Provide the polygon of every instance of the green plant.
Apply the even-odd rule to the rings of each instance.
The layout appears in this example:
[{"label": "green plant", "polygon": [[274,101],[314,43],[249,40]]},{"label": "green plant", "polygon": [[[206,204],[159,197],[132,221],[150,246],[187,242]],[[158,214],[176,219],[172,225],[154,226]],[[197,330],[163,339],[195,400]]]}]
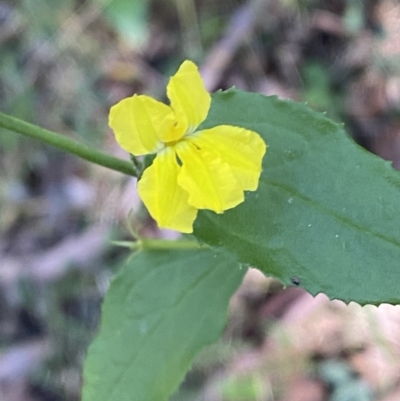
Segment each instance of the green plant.
[{"label": "green plant", "polygon": [[[85,371],[84,401],[166,400],[177,387],[198,351],[218,338],[224,326],[229,299],[239,285],[249,265],[256,266],[266,274],[276,277],[286,285],[300,285],[312,294],[325,293],[331,298],[357,302],[361,304],[399,303],[398,278],[398,262],[400,255],[400,223],[397,211],[400,192],[400,178],[389,163],[367,152],[352,141],[340,125],[298,103],[233,89],[213,94],[210,112],[199,130],[222,125],[238,126],[258,133],[269,146],[257,191],[246,194],[245,202],[221,214],[200,209],[193,227],[193,234],[176,241],[136,238],[130,243],[119,243],[130,248],[134,254],[114,279],[104,302],[101,329],[89,350]],[[56,134],[0,113],[0,127],[34,137],[93,162],[133,176],[139,174],[133,164],[115,158]],[[257,395],[262,391],[248,382],[245,386]]]}]

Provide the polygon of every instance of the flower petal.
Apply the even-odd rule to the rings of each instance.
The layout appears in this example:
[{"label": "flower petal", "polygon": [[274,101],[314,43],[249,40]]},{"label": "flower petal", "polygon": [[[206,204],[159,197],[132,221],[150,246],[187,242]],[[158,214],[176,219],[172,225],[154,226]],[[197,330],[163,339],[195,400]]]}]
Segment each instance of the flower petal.
[{"label": "flower petal", "polygon": [[205,148],[210,149],[218,153],[223,161],[229,165],[242,190],[248,190],[253,191],[257,189],[260,175],[262,170],[262,159],[266,152],[267,147],[260,135],[255,132],[240,127],[225,125],[221,125],[207,130],[199,131],[189,139],[200,148]]},{"label": "flower petal", "polygon": [[209,209],[221,214],[225,210],[235,207],[244,200],[244,195],[228,164],[222,161],[217,153],[208,148],[198,148],[191,140],[181,140],[175,147],[179,158],[182,163],[182,167],[178,177],[178,184],[189,193],[188,203],[199,209]]},{"label": "flower petal", "polygon": [[186,133],[192,133],[205,119],[209,110],[211,102],[211,97],[205,88],[197,67],[193,62],[186,60],[181,65],[178,71],[170,80],[167,87],[167,95],[170,100],[172,109],[174,110],[179,126],[175,131],[171,132],[171,137],[167,141],[174,141],[179,139]]},{"label": "flower petal", "polygon": [[174,114],[170,107],[148,96],[142,95],[136,95],[122,100],[111,108],[109,118],[109,124],[115,133],[116,139],[120,146],[131,154],[137,156],[155,152],[160,146],[160,138],[167,132],[171,130],[175,122]]},{"label": "flower petal", "polygon": [[188,194],[177,183],[177,178],[181,167],[177,164],[176,155],[172,148],[166,148],[157,155],[152,165],[145,170],[138,184],[139,195],[146,206],[150,214],[157,222],[160,227],[173,229],[185,233],[191,233],[193,230],[193,223],[197,214],[197,209],[188,204]]}]

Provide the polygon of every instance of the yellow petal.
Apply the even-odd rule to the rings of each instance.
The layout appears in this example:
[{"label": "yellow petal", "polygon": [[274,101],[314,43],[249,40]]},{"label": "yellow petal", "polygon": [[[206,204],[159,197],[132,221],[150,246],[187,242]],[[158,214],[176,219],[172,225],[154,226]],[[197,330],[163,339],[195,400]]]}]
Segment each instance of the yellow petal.
[{"label": "yellow petal", "polygon": [[130,153],[136,156],[152,153],[158,150],[162,146],[160,139],[164,133],[171,130],[175,122],[175,117],[170,107],[148,96],[142,95],[136,95],[122,100],[111,108],[109,118],[109,125],[113,129],[117,141],[121,147]]},{"label": "yellow petal", "polygon": [[166,148],[157,155],[152,165],[145,170],[138,184],[139,195],[147,208],[150,214],[157,222],[160,227],[173,229],[185,233],[191,233],[193,230],[193,223],[197,214],[197,209],[188,204],[188,194],[181,187],[177,185],[177,178],[181,168],[177,162],[175,153],[172,148]]},{"label": "yellow petal", "polygon": [[199,209],[208,209],[220,213],[237,205],[244,200],[244,195],[228,164],[222,161],[218,154],[207,148],[199,149],[191,140],[181,140],[175,147],[179,158],[182,164],[181,170],[178,176],[178,184],[189,193],[188,203]]},{"label": "yellow petal", "polygon": [[211,149],[219,154],[222,160],[229,165],[241,189],[253,191],[257,189],[260,175],[262,170],[262,159],[266,152],[267,147],[260,135],[255,132],[239,127],[226,125],[222,125],[206,130],[200,131],[187,139],[194,142],[197,147]]},{"label": "yellow petal", "polygon": [[167,141],[174,141],[179,139],[186,133],[192,133],[205,119],[209,110],[211,102],[211,97],[205,88],[197,67],[193,62],[186,60],[181,65],[178,71],[170,80],[167,87],[167,95],[170,100],[172,109],[174,110],[179,126],[173,131],[171,131],[171,136]]}]

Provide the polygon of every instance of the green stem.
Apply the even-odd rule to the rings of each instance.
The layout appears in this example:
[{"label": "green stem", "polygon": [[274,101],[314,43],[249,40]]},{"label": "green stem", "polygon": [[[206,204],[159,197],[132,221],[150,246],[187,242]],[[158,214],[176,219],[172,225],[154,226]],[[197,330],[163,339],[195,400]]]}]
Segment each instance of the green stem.
[{"label": "green stem", "polygon": [[138,173],[133,164],[132,163],[109,155],[100,151],[94,149],[82,143],[51,131],[26,122],[17,118],[8,115],[0,112],[0,127],[7,129],[14,132],[34,138],[80,157],[90,162],[118,171],[125,174],[138,177]]},{"label": "green stem", "polygon": [[199,244],[196,240],[181,240],[173,241],[175,240],[153,239],[149,239],[145,238],[140,240],[141,244],[141,249],[146,250],[180,250],[199,249],[203,249],[208,248],[208,245],[203,244]]},{"label": "green stem", "polygon": [[142,238],[135,241],[112,241],[112,244],[118,246],[130,249],[131,250],[140,250],[138,249],[147,250],[182,250],[201,249],[207,249],[209,245],[201,244],[194,240],[180,240],[176,241],[172,240],[156,239],[152,239]]}]

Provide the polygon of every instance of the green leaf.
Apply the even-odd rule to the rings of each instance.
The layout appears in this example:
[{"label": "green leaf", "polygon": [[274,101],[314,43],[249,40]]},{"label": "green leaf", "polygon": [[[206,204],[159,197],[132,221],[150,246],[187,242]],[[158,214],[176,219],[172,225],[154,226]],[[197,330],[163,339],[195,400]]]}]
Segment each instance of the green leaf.
[{"label": "green leaf", "polygon": [[85,385],[83,392],[83,401],[160,401],[167,400],[169,396],[177,387],[198,351],[218,339],[225,324],[228,303],[232,295],[239,285],[246,271],[240,268],[237,262],[226,254],[207,249],[186,251],[146,251],[131,259],[112,282],[103,305],[101,332],[90,347],[84,371]]},{"label": "green leaf", "polygon": [[400,299],[400,176],[389,163],[367,152],[352,141],[339,125],[301,104],[234,90],[215,94],[209,116],[203,128],[224,124],[242,126],[257,132],[268,142],[269,148],[263,162],[263,170],[258,191],[247,194],[245,202],[220,216],[211,212],[200,212],[195,224],[195,236],[209,244],[219,246],[235,254],[242,263],[250,264],[279,279],[285,284],[299,284],[313,294],[322,292],[333,298],[362,303],[398,303]]}]

